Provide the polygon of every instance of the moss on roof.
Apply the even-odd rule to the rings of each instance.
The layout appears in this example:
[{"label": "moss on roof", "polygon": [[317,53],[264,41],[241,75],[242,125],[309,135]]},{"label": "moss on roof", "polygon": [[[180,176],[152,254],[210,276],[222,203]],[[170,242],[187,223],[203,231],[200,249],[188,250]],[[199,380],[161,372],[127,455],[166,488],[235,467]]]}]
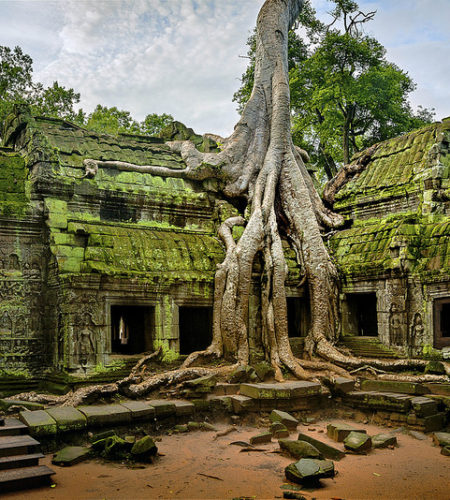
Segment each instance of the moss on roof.
[{"label": "moss on roof", "polygon": [[0,215],[7,217],[11,217],[20,218],[26,214],[29,201],[27,175],[27,171],[24,159],[18,154],[7,148],[0,148]]},{"label": "moss on roof", "polygon": [[[450,133],[450,120],[445,120],[425,127],[405,135],[380,143],[364,171],[347,184],[337,193],[334,208],[340,210],[347,208],[357,203],[378,201],[396,196],[405,196],[423,190],[423,180],[432,175],[431,171],[437,164],[441,166],[439,177],[449,179],[449,167],[445,157],[449,151]],[[362,151],[352,158],[353,163],[366,152]]]}]

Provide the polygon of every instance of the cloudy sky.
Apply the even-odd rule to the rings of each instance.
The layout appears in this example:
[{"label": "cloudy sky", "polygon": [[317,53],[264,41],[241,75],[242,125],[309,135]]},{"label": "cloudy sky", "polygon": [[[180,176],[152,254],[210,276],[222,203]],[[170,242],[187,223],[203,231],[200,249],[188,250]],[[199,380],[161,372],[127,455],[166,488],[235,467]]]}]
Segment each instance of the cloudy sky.
[{"label": "cloudy sky", "polygon": [[[239,78],[246,66],[246,39],[254,26],[257,14],[264,0],[0,0],[0,45],[13,46],[18,45],[34,59],[34,79],[49,86],[54,80],[81,93],[81,105],[85,111],[90,111],[99,103],[128,110],[139,120],[149,113],[169,113],[200,133],[213,132],[228,136],[238,118],[232,96],[239,86]],[[376,19],[367,26],[367,32],[375,36],[387,49],[387,58],[410,73],[418,88],[411,97],[412,104],[435,108],[437,120],[450,115],[450,0],[365,0],[358,3],[363,10],[377,10]],[[328,0],[311,0],[319,13],[324,16],[331,6]]]}]

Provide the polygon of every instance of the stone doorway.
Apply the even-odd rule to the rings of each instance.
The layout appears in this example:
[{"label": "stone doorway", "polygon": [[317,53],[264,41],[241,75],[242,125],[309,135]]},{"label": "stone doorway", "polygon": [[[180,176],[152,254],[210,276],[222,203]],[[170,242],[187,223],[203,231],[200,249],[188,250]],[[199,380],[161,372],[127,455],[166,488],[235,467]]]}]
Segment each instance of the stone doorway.
[{"label": "stone doorway", "polygon": [[298,297],[287,297],[288,332],[289,338],[302,337],[306,337],[309,331],[311,319],[310,314],[309,301],[304,298]]},{"label": "stone doorway", "polygon": [[153,341],[155,320],[155,308],[146,306],[127,306],[115,305],[111,307],[111,350],[113,354],[133,355],[153,350]]},{"label": "stone doorway", "polygon": [[345,334],[368,337],[378,337],[377,306],[377,301],[376,292],[372,293],[360,293],[348,294],[346,295],[347,305],[347,322]]},{"label": "stone doorway", "polygon": [[179,329],[180,351],[180,355],[187,355],[193,352],[206,349],[210,344],[212,340],[212,327],[213,307],[191,307],[179,306]]},{"label": "stone doorway", "polygon": [[434,348],[440,348],[450,346],[450,297],[434,300]]}]

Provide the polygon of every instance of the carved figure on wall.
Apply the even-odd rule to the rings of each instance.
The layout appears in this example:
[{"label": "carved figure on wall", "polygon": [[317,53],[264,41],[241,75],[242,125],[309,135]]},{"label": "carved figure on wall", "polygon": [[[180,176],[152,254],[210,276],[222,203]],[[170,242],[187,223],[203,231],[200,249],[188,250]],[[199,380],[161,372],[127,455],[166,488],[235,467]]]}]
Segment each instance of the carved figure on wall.
[{"label": "carved figure on wall", "polygon": [[9,259],[9,269],[16,270],[20,270],[20,263],[18,255],[13,253],[14,254],[10,254]]},{"label": "carved figure on wall", "polygon": [[424,326],[421,314],[420,313],[416,313],[414,317],[413,323],[410,332],[409,347],[413,348],[416,344],[417,346],[417,339],[420,342],[424,332]]},{"label": "carved figure on wall", "polygon": [[0,317],[0,334],[5,335],[9,335],[9,337],[12,333],[12,321],[9,315],[9,313],[5,312]]},{"label": "carved figure on wall", "polygon": [[402,315],[399,308],[397,304],[393,303],[390,308],[390,317],[389,321],[390,327],[390,341],[391,345],[402,346],[403,344],[402,319]]},{"label": "carved figure on wall", "polygon": [[76,350],[78,357],[78,361],[80,365],[85,366],[95,363],[94,331],[91,326],[92,322],[91,316],[87,313],[83,315],[84,324],[79,331],[77,338]]}]

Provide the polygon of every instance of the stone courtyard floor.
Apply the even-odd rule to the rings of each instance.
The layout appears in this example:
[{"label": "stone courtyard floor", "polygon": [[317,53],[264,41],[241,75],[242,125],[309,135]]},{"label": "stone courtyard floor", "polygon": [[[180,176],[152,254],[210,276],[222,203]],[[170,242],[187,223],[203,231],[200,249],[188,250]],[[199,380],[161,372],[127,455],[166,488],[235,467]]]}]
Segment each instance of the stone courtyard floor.
[{"label": "stone courtyard floor", "polygon": [[[279,449],[277,441],[257,447],[266,451],[241,452],[241,447],[229,444],[235,441],[247,441],[264,429],[244,424],[228,435],[214,439],[215,432],[193,432],[185,434],[161,435],[161,441],[157,443],[161,455],[153,464],[130,469],[125,465],[92,460],[66,468],[51,466],[56,472],[54,478],[55,486],[2,495],[7,500],[33,500],[124,499],[128,500],[145,499],[230,499],[242,497],[261,499],[282,498],[284,490],[280,487],[285,483],[284,468],[294,460],[273,452]],[[322,479],[320,488],[312,490],[298,486],[302,495],[308,499],[426,499],[441,500],[449,498],[450,470],[449,458],[440,454],[440,448],[433,446],[430,434],[425,440],[419,440],[407,434],[397,433],[398,447],[394,449],[373,449],[367,456],[349,455],[334,464],[338,474],[332,479]],[[327,419],[308,426],[299,425],[297,431],[291,433],[291,439],[296,439],[298,432],[303,432],[332,445],[337,445],[326,436],[326,424],[345,420]],[[371,434],[393,431],[379,426],[359,424]],[[214,424],[219,431],[229,427],[228,423]],[[52,455],[48,455],[41,463],[51,465]]]}]

